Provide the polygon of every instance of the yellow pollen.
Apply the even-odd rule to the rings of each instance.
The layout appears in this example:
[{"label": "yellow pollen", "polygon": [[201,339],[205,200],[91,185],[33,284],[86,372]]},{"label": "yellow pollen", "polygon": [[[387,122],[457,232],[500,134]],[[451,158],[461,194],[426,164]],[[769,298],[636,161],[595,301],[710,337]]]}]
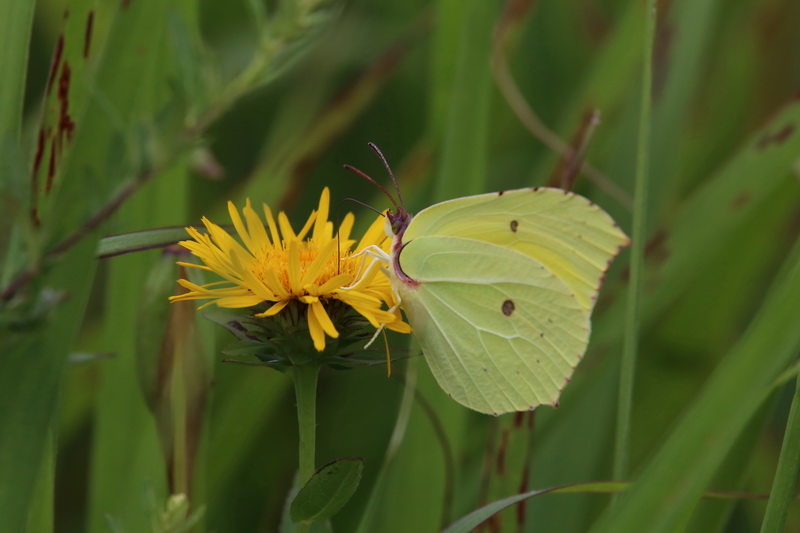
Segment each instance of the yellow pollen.
[{"label": "yellow pollen", "polygon": [[[255,254],[252,270],[253,274],[262,281],[266,282],[265,273],[271,270],[277,272],[277,277],[284,289],[288,292],[293,292],[289,279],[288,270],[289,258],[288,245],[285,240],[280,246],[262,248],[260,252]],[[333,277],[342,274],[350,274],[354,279],[361,265],[360,258],[352,259],[350,251],[343,250],[338,254],[332,254],[316,279],[310,281],[312,285],[321,286]],[[299,248],[300,278],[302,278],[319,255],[319,247],[312,241],[302,241]]]}]

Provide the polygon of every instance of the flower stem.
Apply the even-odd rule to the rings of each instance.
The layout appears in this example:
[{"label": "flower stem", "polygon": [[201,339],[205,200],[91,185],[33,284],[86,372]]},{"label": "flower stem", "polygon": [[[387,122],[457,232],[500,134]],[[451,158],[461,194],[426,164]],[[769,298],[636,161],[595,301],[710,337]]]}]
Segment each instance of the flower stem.
[{"label": "flower stem", "polygon": [[300,365],[292,367],[292,373],[295,389],[298,418],[299,440],[299,487],[302,488],[312,476],[315,470],[316,411],[316,394],[319,366],[314,364]]}]

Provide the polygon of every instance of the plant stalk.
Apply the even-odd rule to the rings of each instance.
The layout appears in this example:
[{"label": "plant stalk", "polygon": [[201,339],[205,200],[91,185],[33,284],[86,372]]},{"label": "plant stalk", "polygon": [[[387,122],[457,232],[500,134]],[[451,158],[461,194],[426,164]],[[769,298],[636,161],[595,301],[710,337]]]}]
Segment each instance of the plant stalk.
[{"label": "plant stalk", "polygon": [[[316,417],[316,395],[318,378],[320,367],[314,364],[292,366],[292,374],[295,390],[298,420],[299,442],[298,446],[299,458],[299,479],[298,488],[301,489],[308,482],[315,472]],[[305,533],[310,531],[310,523],[295,523],[297,533]]]},{"label": "plant stalk", "polygon": [[294,366],[292,372],[294,382],[297,406],[299,437],[299,463],[300,485],[301,489],[312,476],[315,470],[316,415],[316,393],[319,370],[319,366],[314,364]]},{"label": "plant stalk", "polygon": [[646,219],[648,199],[650,124],[653,60],[653,48],[656,19],[656,0],[647,0],[646,7],[643,47],[643,64],[639,129],[632,228],[632,241],[627,309],[620,371],[616,434],[613,467],[613,480],[624,481],[629,475],[629,455],[633,393],[639,334],[640,297],[644,264],[644,251],[646,240]]}]

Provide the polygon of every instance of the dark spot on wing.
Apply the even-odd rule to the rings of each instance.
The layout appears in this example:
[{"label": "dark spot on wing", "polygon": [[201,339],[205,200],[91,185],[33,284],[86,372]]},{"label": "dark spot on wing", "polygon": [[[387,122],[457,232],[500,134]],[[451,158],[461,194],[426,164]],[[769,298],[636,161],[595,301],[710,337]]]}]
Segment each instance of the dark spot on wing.
[{"label": "dark spot on wing", "polygon": [[513,301],[509,299],[510,300],[505,300],[502,305],[502,311],[504,315],[509,316],[513,313],[515,309],[515,305]]},{"label": "dark spot on wing", "polygon": [[512,220],[510,223],[510,228],[512,232],[517,232],[518,226],[519,225],[517,220]]}]

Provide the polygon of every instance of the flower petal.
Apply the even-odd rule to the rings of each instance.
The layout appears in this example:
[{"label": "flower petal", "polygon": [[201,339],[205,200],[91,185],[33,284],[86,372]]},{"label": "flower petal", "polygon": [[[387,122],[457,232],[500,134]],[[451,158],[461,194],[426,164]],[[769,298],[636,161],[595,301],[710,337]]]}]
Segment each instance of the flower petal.
[{"label": "flower petal", "polygon": [[330,239],[330,235],[326,235],[326,231],[329,212],[330,192],[327,186],[325,187],[321,194],[318,206],[317,215],[312,236],[312,240],[319,241],[326,238]]},{"label": "flower petal", "polygon": [[[333,293],[335,290],[348,285],[352,280],[352,274],[344,273],[333,277],[328,280],[323,284],[318,287],[315,287],[316,295],[327,295]],[[311,287],[307,287],[307,289],[311,294]]]},{"label": "flower petal", "polygon": [[302,229],[298,233],[296,237],[299,241],[305,239],[308,232],[311,229],[317,218],[317,211],[312,211],[312,212]]},{"label": "flower petal", "polygon": [[289,300],[282,300],[277,302],[265,311],[261,313],[258,313],[254,316],[261,317],[273,316],[279,312],[289,304]]},{"label": "flower petal", "polygon": [[250,241],[247,247],[254,255],[266,248],[272,247],[273,243],[269,238],[264,224],[255,211],[251,206],[249,198],[243,211],[247,225]]},{"label": "flower petal", "polygon": [[[242,221],[238,211],[233,202],[228,201],[227,206],[229,215],[238,234],[248,249],[252,252],[254,251],[254,247],[250,237],[250,235]],[[245,210],[250,207],[250,202],[247,198]]]},{"label": "flower petal", "polygon": [[339,240],[342,247],[349,250],[354,242],[350,240],[350,234],[354,225],[355,220],[355,216],[351,213],[347,213],[339,226],[338,235]]},{"label": "flower petal", "polygon": [[284,212],[279,212],[278,217],[278,223],[282,237],[283,237],[283,241],[298,241],[297,237],[292,228],[287,216],[286,216]]},{"label": "flower petal", "polygon": [[280,234],[271,210],[268,205],[262,204],[265,216],[270,232],[272,242],[274,246],[280,245],[281,241]]},{"label": "flower petal", "polygon": [[357,246],[355,251],[360,251],[371,245],[380,245],[383,240],[388,240],[385,228],[386,224],[386,220],[385,215],[379,215],[373,222],[367,230]]},{"label": "flower petal", "polygon": [[309,306],[311,314],[313,314],[318,321],[324,332],[333,338],[337,338],[339,334],[330,318],[324,308],[323,304],[319,300],[312,303]]},{"label": "flower petal", "polygon": [[335,240],[330,240],[319,250],[315,259],[307,266],[306,270],[301,279],[300,286],[304,287],[316,281],[324,272],[324,268],[330,261],[337,247]]},{"label": "flower petal", "polygon": [[288,240],[288,258],[286,268],[289,283],[290,287],[289,288],[290,292],[296,296],[302,296],[301,273],[299,254],[299,243],[295,240]]},{"label": "flower petal", "polygon": [[325,333],[315,314],[311,312],[310,307],[307,316],[310,336],[311,336],[314,346],[317,351],[323,351],[325,348]]}]

